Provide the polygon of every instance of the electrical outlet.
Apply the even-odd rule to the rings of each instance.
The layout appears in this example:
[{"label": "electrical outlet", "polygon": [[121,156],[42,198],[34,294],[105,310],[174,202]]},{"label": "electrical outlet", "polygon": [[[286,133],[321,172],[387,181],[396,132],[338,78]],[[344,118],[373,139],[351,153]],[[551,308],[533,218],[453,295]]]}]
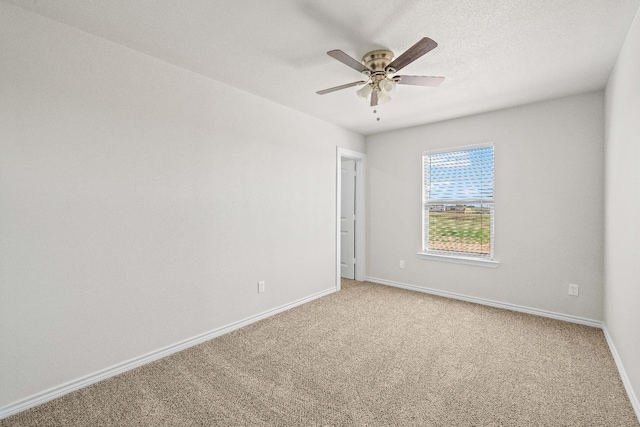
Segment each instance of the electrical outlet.
[{"label": "electrical outlet", "polygon": [[259,281],[258,284],[258,293],[262,293],[265,292],[265,281]]},{"label": "electrical outlet", "polygon": [[577,284],[569,284],[569,288],[568,291],[569,295],[576,296],[580,295],[579,294],[579,285]]},{"label": "electrical outlet", "polygon": [[400,260],[399,263],[399,267],[400,269],[404,269],[405,267],[405,262],[404,260]]}]

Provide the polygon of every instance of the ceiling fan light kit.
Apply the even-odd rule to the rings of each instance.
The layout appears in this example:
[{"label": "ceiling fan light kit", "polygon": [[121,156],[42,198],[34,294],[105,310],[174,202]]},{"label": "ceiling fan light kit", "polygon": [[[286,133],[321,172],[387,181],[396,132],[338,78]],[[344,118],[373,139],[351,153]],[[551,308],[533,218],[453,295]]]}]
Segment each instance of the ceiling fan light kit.
[{"label": "ceiling fan light kit", "polygon": [[373,90],[373,86],[370,84],[365,84],[363,87],[356,92],[359,97],[365,99],[369,98]]},{"label": "ceiling fan light kit", "polygon": [[437,47],[437,43],[428,37],[424,37],[414,45],[394,60],[394,54],[389,50],[376,50],[366,53],[360,62],[340,50],[334,50],[327,52],[328,55],[361,73],[367,77],[367,81],[360,81],[341,85],[316,92],[321,95],[355,86],[365,84],[356,93],[360,98],[368,99],[372,107],[389,101],[395,89],[397,84],[437,87],[442,83],[445,77],[425,76],[412,76],[392,75],[433,49]]},{"label": "ceiling fan light kit", "polygon": [[394,91],[396,86],[396,82],[395,81],[391,79],[385,78],[380,81],[378,85],[379,86],[379,90],[386,93],[390,93]]}]

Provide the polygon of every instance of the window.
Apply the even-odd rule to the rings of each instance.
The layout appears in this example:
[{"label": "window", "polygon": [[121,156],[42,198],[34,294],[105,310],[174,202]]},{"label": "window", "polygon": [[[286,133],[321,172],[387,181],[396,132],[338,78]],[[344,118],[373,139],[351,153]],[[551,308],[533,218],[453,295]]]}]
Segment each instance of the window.
[{"label": "window", "polygon": [[491,262],[493,258],[494,214],[494,144],[485,144],[423,153],[423,250],[422,255],[431,255],[466,259],[474,258]]}]

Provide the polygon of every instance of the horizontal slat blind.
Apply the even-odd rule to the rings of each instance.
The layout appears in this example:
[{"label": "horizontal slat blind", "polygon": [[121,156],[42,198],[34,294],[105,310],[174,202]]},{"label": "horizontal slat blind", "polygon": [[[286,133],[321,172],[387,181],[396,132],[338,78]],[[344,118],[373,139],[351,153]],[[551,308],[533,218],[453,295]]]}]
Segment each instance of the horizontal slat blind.
[{"label": "horizontal slat blind", "polygon": [[426,183],[425,188],[426,192],[425,199],[455,200],[470,199],[481,199],[485,200],[493,198],[493,147],[484,147],[480,148],[432,154],[426,154],[425,159],[427,171],[425,175]]},{"label": "horizontal slat blind", "polygon": [[482,146],[482,147],[424,154],[424,233],[425,251],[449,252],[479,256],[492,256],[493,223],[494,161],[494,146]]}]

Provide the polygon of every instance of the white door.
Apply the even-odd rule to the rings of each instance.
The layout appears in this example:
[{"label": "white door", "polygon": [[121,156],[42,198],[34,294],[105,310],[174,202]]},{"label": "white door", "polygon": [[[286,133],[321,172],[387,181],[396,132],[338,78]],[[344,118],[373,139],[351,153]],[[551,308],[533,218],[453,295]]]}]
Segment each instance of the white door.
[{"label": "white door", "polygon": [[341,277],[355,279],[355,177],[355,161],[342,158],[341,163],[341,238]]}]

